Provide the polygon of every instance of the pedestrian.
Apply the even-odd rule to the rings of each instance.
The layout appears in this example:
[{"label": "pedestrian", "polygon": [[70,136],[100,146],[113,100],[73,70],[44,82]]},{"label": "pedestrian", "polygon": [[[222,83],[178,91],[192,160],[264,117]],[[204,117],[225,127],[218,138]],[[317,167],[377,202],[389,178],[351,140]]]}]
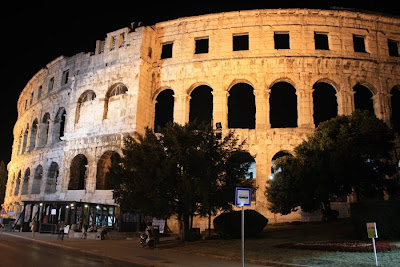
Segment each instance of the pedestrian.
[{"label": "pedestrian", "polygon": [[82,230],[82,234],[81,239],[86,239],[86,224],[83,224],[82,227],[81,232]]},{"label": "pedestrian", "polygon": [[32,233],[32,238],[36,237],[35,236],[35,233],[37,229],[38,223],[36,219],[36,217],[34,217],[31,222],[30,225]]},{"label": "pedestrian", "polygon": [[62,219],[60,222],[59,220],[58,227],[59,231],[58,238],[59,240],[61,236],[61,241],[63,241],[64,235],[65,222]]}]

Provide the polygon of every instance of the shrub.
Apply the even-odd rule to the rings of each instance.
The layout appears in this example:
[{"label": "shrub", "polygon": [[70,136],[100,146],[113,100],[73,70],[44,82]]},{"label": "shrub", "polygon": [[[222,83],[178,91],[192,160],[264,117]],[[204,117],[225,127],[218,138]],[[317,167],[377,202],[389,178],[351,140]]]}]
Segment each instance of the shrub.
[{"label": "shrub", "polygon": [[362,239],[367,239],[366,223],[371,222],[376,222],[378,237],[380,239],[400,239],[400,201],[362,201],[364,202],[352,203],[351,206],[351,214],[352,222],[358,235]]},{"label": "shrub", "polygon": [[[224,238],[241,238],[241,211],[233,211],[231,212],[222,213],[213,220],[214,224],[214,228],[219,235]],[[268,221],[269,220],[255,210],[245,210],[245,224],[244,222],[245,230],[245,237],[254,237],[263,232],[264,227],[267,225]]]},{"label": "shrub", "polygon": [[[353,241],[310,241],[308,242],[287,243],[278,245],[275,247],[284,248],[291,248],[304,249],[315,250],[330,251],[353,252],[373,252],[373,245],[371,241],[367,242]],[[376,242],[376,248],[377,252],[384,252],[398,249],[397,245]]]}]

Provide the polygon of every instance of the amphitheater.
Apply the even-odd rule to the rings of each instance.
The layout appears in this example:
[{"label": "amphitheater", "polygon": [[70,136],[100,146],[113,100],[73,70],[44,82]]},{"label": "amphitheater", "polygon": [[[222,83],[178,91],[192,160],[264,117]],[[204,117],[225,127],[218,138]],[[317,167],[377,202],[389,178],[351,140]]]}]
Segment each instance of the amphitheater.
[{"label": "amphitheater", "polygon": [[[31,218],[37,214],[43,226],[55,224],[59,218],[65,218],[68,223],[77,223],[81,217],[91,223],[113,227],[120,212],[112,197],[112,191],[104,177],[109,165],[121,157],[124,136],[137,132],[143,133],[146,126],[155,129],[171,121],[182,124],[195,119],[208,122],[223,134],[233,129],[241,140],[246,140],[249,153],[255,158],[252,167],[254,181],[259,188],[251,207],[267,217],[271,223],[298,220],[318,220],[320,215],[300,212],[284,215],[270,213],[263,188],[273,173],[272,162],[281,155],[293,153],[294,147],[307,138],[320,122],[339,115],[349,115],[356,109],[367,109],[398,131],[400,119],[400,60],[399,53],[400,31],[400,17],[354,10],[280,9],[267,9],[219,13],[181,18],[146,26],[133,23],[127,27],[108,33],[104,40],[97,40],[94,52],[56,58],[33,76],[22,91],[17,104],[18,116],[14,129],[14,139],[4,208],[26,229]],[[341,207],[341,216],[346,216],[348,199],[343,199],[335,204]],[[207,227],[207,223],[200,220],[195,224],[203,230]],[[125,216],[124,222],[135,222],[136,216]],[[396,145],[396,163],[400,158],[400,146]]]}]

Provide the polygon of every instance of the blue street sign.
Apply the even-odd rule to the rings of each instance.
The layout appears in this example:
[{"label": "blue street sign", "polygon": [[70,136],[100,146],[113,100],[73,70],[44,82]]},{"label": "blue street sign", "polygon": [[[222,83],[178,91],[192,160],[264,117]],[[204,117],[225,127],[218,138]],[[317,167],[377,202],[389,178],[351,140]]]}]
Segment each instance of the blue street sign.
[{"label": "blue street sign", "polygon": [[249,188],[244,188],[236,187],[235,201],[235,205],[238,206],[251,206],[251,189]]}]

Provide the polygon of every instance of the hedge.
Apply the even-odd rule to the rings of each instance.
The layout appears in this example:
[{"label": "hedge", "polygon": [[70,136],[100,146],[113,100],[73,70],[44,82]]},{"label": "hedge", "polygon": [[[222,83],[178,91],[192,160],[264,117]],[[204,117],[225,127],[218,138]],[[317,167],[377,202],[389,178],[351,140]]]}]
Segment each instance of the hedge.
[{"label": "hedge", "polygon": [[[241,238],[241,211],[233,211],[229,212],[223,213],[216,217],[213,221],[216,232],[223,238]],[[263,232],[264,227],[268,224],[268,219],[256,211],[254,210],[244,210],[245,218],[245,237],[254,237]]]},{"label": "hedge", "polygon": [[353,203],[350,205],[352,222],[358,235],[360,239],[368,239],[366,227],[366,223],[371,222],[376,222],[378,238],[382,240],[385,239],[387,240],[394,239],[400,240],[400,200],[395,200],[393,201],[364,201],[356,203]]}]

